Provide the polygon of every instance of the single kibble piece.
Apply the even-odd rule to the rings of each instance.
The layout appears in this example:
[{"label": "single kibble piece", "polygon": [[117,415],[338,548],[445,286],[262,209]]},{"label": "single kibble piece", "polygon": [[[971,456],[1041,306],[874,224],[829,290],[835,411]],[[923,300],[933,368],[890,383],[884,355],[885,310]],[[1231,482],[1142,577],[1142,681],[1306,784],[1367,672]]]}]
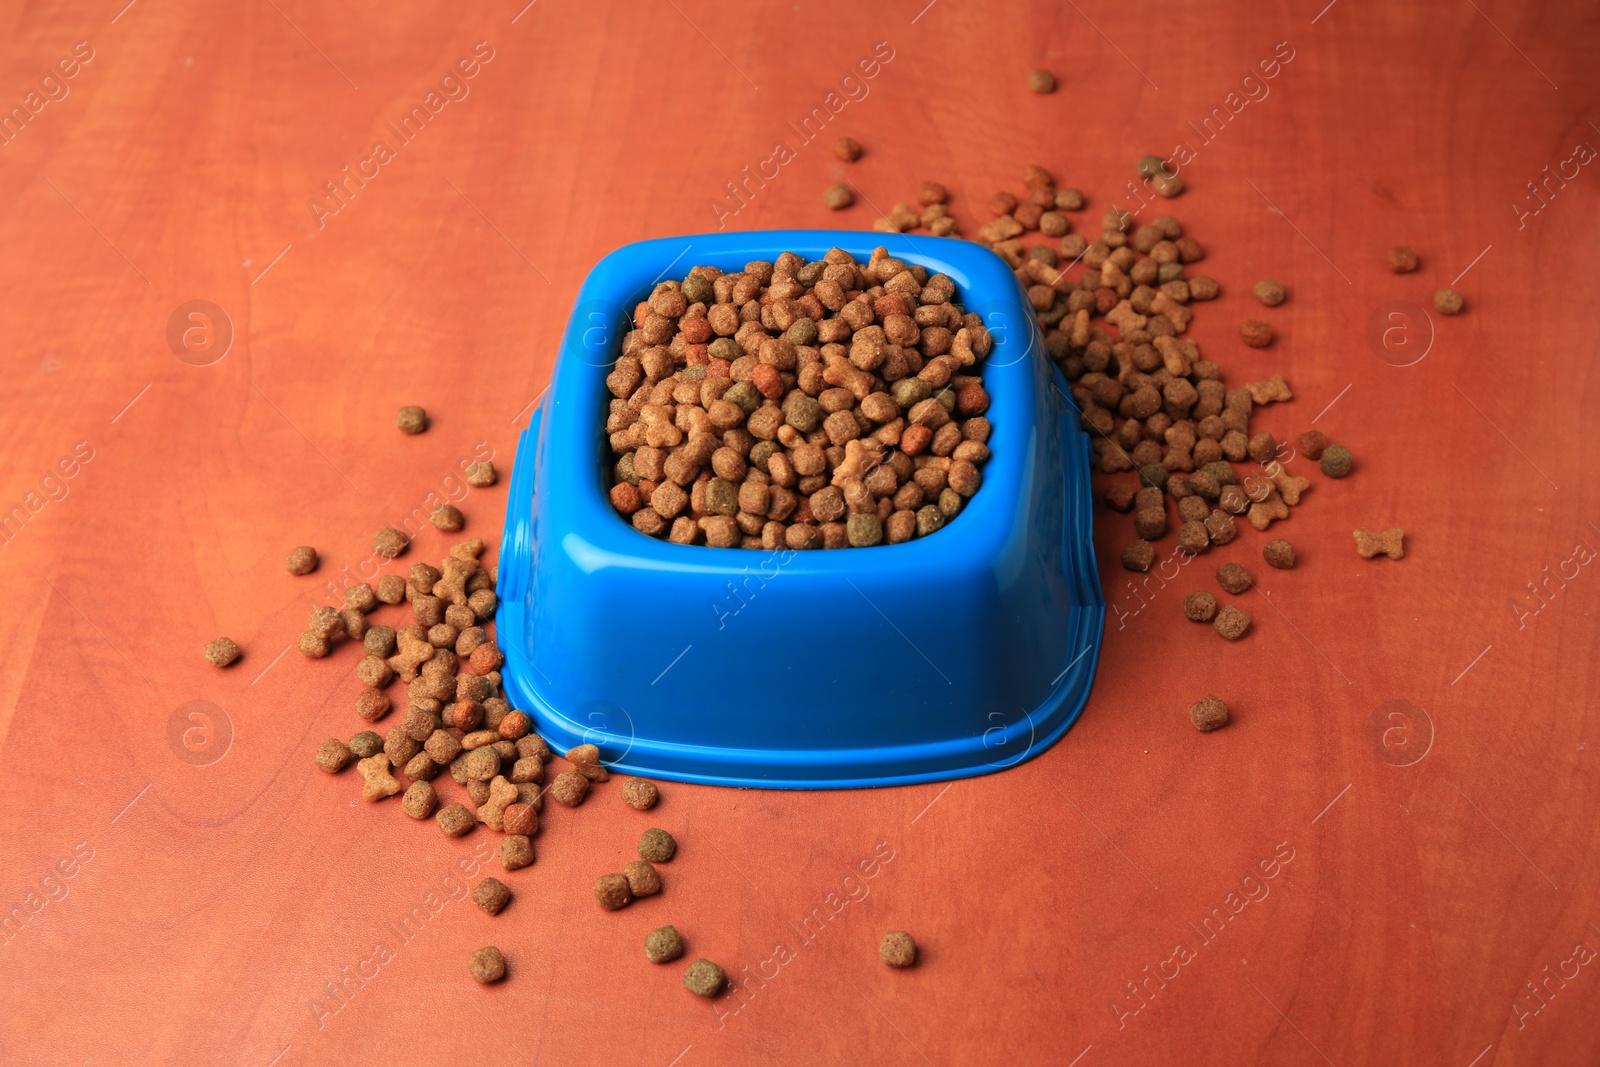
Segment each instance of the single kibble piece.
[{"label": "single kibble piece", "polygon": [[846,183],[839,182],[826,187],[823,193],[823,203],[832,210],[842,210],[851,206],[855,200],[852,190]]},{"label": "single kibble piece", "polygon": [[489,984],[501,980],[505,974],[505,963],[503,955],[497,947],[489,946],[473,951],[470,960],[469,969],[473,979],[482,984]]},{"label": "single kibble piece", "polygon": [[1383,554],[1394,560],[1398,560],[1404,557],[1403,537],[1404,533],[1403,529],[1397,526],[1380,533],[1357,529],[1354,533],[1358,553],[1365,559],[1370,559],[1379,554]]},{"label": "single kibble piece", "polygon": [[1198,622],[1208,622],[1212,620],[1218,608],[1217,601],[1213,594],[1206,591],[1197,591],[1188,595],[1183,602],[1183,609],[1188,619]]},{"label": "single kibble piece", "polygon": [[502,868],[508,871],[522,868],[534,863],[534,854],[531,840],[527,835],[509,834],[500,841],[499,852]]},{"label": "single kibble piece", "polygon": [[1238,595],[1249,589],[1253,584],[1253,578],[1245,567],[1237,563],[1228,563],[1219,567],[1216,573],[1216,578],[1220,586],[1228,593]]},{"label": "single kibble piece", "polygon": [[286,564],[289,573],[298,576],[309,574],[316,570],[319,563],[319,558],[315,549],[308,546],[297,546],[289,552]]},{"label": "single kibble piece", "polygon": [[237,660],[242,652],[239,647],[232,639],[225,637],[220,637],[205,645],[203,649],[204,658],[213,665],[217,667],[224,667],[228,666]]},{"label": "single kibble piece", "polygon": [[1414,249],[1405,245],[1399,245],[1389,248],[1386,258],[1388,269],[1395,273],[1408,273],[1416,271],[1419,265],[1419,258]]},{"label": "single kibble piece", "polygon": [[685,971],[683,980],[685,988],[696,995],[708,998],[714,997],[722,991],[725,983],[725,975],[722,968],[708,960],[702,958],[694,961]]},{"label": "single kibble piece", "polygon": [[488,461],[475,461],[468,465],[465,472],[465,480],[473,487],[481,488],[494,485],[497,480],[497,473],[492,463]]},{"label": "single kibble piece", "polygon": [[437,529],[448,532],[460,531],[464,525],[464,517],[461,511],[452,504],[446,503],[435,509],[430,516],[430,522]]},{"label": "single kibble piece", "polygon": [[671,834],[658,828],[646,829],[636,850],[640,858],[651,863],[669,862],[675,855],[677,844]]},{"label": "single kibble piece", "polygon": [[373,541],[373,549],[375,553],[386,558],[394,558],[404,553],[409,544],[409,539],[401,531],[391,528],[384,528],[378,532]]},{"label": "single kibble piece", "polygon": [[861,157],[863,149],[859,142],[850,137],[840,137],[832,145],[833,154],[838,158],[847,162],[853,162]]},{"label": "single kibble piece", "polygon": [[1143,572],[1147,571],[1154,561],[1155,553],[1154,548],[1149,541],[1142,539],[1136,539],[1128,544],[1121,553],[1121,561],[1124,568],[1132,571]]},{"label": "single kibble piece", "polygon": [[1249,628],[1251,619],[1247,613],[1231,604],[1220,610],[1213,624],[1214,628],[1221,636],[1230,641],[1235,641],[1241,638]]},{"label": "single kibble piece", "polygon": [[426,780],[416,780],[406,790],[402,799],[402,809],[408,816],[419,821],[427,818],[433,813],[437,803],[437,794],[431,782]]},{"label": "single kibble piece", "polygon": [[357,769],[364,780],[363,789],[363,799],[370,801],[377,801],[400,792],[402,788],[401,784],[391,773],[390,757],[385,753],[380,753],[357,762]]},{"label": "single kibble piece", "polygon": [[1226,725],[1229,719],[1227,707],[1221,699],[1215,696],[1208,696],[1193,704],[1189,710],[1189,717],[1194,727],[1201,732],[1209,732]]},{"label": "single kibble piece", "polygon": [[880,957],[886,965],[897,968],[909,967],[915,962],[917,954],[916,944],[910,935],[903,931],[890,931],[881,938],[879,948]]},{"label": "single kibble piece", "polygon": [[1296,558],[1294,547],[1290,541],[1279,538],[1267,542],[1263,548],[1263,555],[1266,562],[1271,566],[1278,569],[1291,569],[1295,566]]},{"label": "single kibble piece", "polygon": [[1320,467],[1324,475],[1336,479],[1346,477],[1350,472],[1352,464],[1352,456],[1348,449],[1341,445],[1333,444],[1328,446],[1321,452]]},{"label": "single kibble piece", "polygon": [[459,837],[469,832],[476,824],[476,819],[472,811],[460,803],[452,803],[440,809],[436,815],[435,820],[440,829],[448,836]]},{"label": "single kibble piece", "polygon": [[1279,306],[1286,298],[1286,292],[1282,285],[1272,279],[1265,279],[1255,284],[1253,288],[1253,293],[1260,303],[1269,307]]},{"label": "single kibble piece", "polygon": [[498,915],[510,900],[512,895],[510,889],[496,878],[490,876],[483,879],[472,891],[472,898],[475,904],[488,915]]},{"label": "single kibble piece", "polygon": [[581,804],[585,798],[589,788],[589,779],[578,771],[568,769],[557,774],[549,788],[551,797],[565,806],[575,807]]},{"label": "single kibble piece", "polygon": [[647,933],[644,943],[646,957],[650,962],[659,964],[680,958],[684,951],[683,940],[673,925],[667,925]]},{"label": "single kibble piece", "polygon": [[1444,315],[1452,316],[1460,314],[1464,308],[1464,302],[1460,293],[1452,288],[1442,288],[1435,293],[1434,302],[1436,309]]},{"label": "single kibble piece", "polygon": [[1040,94],[1048,94],[1053,92],[1057,86],[1055,76],[1048,70],[1041,68],[1030,71],[1027,80],[1028,87],[1032,92]]},{"label": "single kibble piece", "polygon": [[406,584],[404,578],[397,575],[384,575],[378,579],[375,595],[380,602],[391,605],[398,604],[404,600],[406,595]]},{"label": "single kibble piece", "polygon": [[330,774],[341,772],[349,763],[352,755],[350,749],[342,742],[336,739],[327,739],[319,746],[314,755],[314,761],[319,768]]},{"label": "single kibble piece", "polygon": [[1247,346],[1255,348],[1264,348],[1271,344],[1274,338],[1274,334],[1270,325],[1259,320],[1250,319],[1243,322],[1240,328],[1241,338]]},{"label": "single kibble piece", "polygon": [[364,759],[383,751],[383,738],[373,731],[361,731],[350,739],[348,746],[352,755],[359,759]]},{"label": "single kibble piece", "polygon": [[633,897],[628,878],[621,874],[605,874],[596,880],[593,890],[596,901],[604,910],[618,910],[632,903]]},{"label": "single kibble piece", "polygon": [[640,811],[648,810],[656,804],[659,798],[659,789],[653,782],[640,778],[630,778],[622,786],[620,792],[623,800],[630,807]]},{"label": "single kibble piece", "polygon": [[428,428],[428,417],[423,407],[412,405],[400,407],[397,414],[397,427],[404,433],[410,435],[420,434]]},{"label": "single kibble piece", "polygon": [[518,802],[507,805],[502,816],[502,827],[505,833],[515,835],[530,836],[538,830],[538,816],[532,805]]},{"label": "single kibble piece", "polygon": [[1302,434],[1297,439],[1297,447],[1300,453],[1313,460],[1319,459],[1330,443],[1321,431],[1312,430]]},{"label": "single kibble piece", "polygon": [[655,895],[661,891],[662,885],[659,873],[648,861],[638,860],[627,864],[623,872],[633,897],[637,898]]}]

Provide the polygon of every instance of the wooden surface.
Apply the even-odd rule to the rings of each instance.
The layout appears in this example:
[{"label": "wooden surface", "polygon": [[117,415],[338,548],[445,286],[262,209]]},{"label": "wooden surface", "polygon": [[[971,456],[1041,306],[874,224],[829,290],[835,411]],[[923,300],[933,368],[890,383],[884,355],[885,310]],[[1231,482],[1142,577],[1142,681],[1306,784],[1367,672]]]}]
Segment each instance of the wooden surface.
[{"label": "wooden surface", "polygon": [[[862,5],[575,4],[413,5],[75,1],[7,5],[0,21],[0,99],[11,108],[83,40],[93,55],[0,151],[1,504],[28,509],[0,550],[0,738],[1,1061],[25,1063],[870,1063],[1578,1065],[1600,1058],[1595,567],[1579,562],[1600,548],[1595,323],[1600,173],[1572,164],[1536,215],[1526,184],[1599,140],[1594,8],[1582,5],[1306,3],[1150,10],[1095,1],[1007,14],[961,0]],[[283,573],[289,545],[317,544],[327,579],[364,558],[373,531],[454,486],[459,462],[489,451],[506,472],[577,286],[598,256],[633,239],[715,229],[723,187],[787,140],[795,155],[725,226],[870,226],[870,205],[830,215],[819,191],[844,177],[883,210],[939,178],[970,234],[989,195],[1038,161],[1090,194],[1090,231],[1141,153],[1191,145],[1181,215],[1227,294],[1199,311],[1192,333],[1234,384],[1283,371],[1297,396],[1259,419],[1281,437],[1315,424],[1354,450],[1356,475],[1318,482],[1288,526],[1301,567],[1268,571],[1253,533],[1206,557],[1108,632],[1091,706],[1060,745],[1011,772],[945,785],[806,795],[666,785],[659,810],[640,817],[604,788],[582,809],[550,811],[535,866],[509,876],[516,902],[492,921],[459,897],[492,835],[449,841],[311,766],[318,741],[356,732],[352,651],[315,664],[288,653],[320,586]],[[336,213],[307,206],[481,42],[493,58]],[[651,823],[680,835],[664,894],[616,915],[598,912],[587,889]],[[1465,316],[1442,319],[1422,361],[1397,368],[1368,345],[1369,320],[1387,300],[1420,303],[1464,271]],[[1235,646],[1182,619],[1178,600],[1232,558],[1257,571],[1253,632]],[[739,980],[739,995],[705,1004],[641,957],[643,932],[668,921]],[[234,339],[219,362],[169,349],[168,318],[195,299],[223,309]],[[1137,607],[1116,560],[1129,520],[1107,515],[1096,536],[1108,601]],[[1352,527],[1406,527],[1404,561],[1358,559]],[[506,950],[510,980],[489,990],[467,981],[466,953],[489,942]],[[918,968],[892,973],[875,959],[878,935],[909,929],[924,949]],[[505,482],[465,499],[470,531],[498,536]],[[1206,692],[1230,702],[1234,724],[1199,736],[1183,710]],[[787,128],[834,92],[850,100],[810,146]],[[224,632],[247,650],[230,671],[210,669],[198,649]],[[1238,320],[1270,318],[1281,339],[1260,353],[1237,344]],[[425,403],[433,430],[404,439],[391,423],[398,404]],[[1206,142],[1186,125],[1265,85]],[[1247,291],[1263,275],[1289,287],[1289,303],[1263,314]],[[1423,270],[1397,278],[1381,262],[1398,240],[1419,248]],[[1240,84],[1282,41],[1294,56],[1269,83]],[[1062,91],[1034,97],[1022,81],[1035,64],[1055,69]],[[882,41],[893,53],[870,80],[841,83]],[[868,152],[846,168],[823,145],[846,132]],[[211,702],[211,731],[182,736],[195,700]],[[441,552],[433,535],[403,562]]]}]

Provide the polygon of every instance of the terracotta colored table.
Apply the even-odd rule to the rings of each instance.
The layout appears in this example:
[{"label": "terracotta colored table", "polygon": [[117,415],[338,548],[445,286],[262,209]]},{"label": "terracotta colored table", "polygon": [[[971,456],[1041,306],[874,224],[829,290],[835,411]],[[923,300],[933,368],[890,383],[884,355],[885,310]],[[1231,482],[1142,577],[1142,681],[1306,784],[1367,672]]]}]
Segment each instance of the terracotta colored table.
[{"label": "terracotta colored table", "polygon": [[[1100,1],[999,16],[963,0],[762,10],[686,0],[639,4],[199,4],[12,4],[0,48],[0,288],[6,386],[0,398],[1,642],[0,1061],[31,1063],[840,1063],[1592,1065],[1600,1051],[1596,604],[1596,220],[1594,14],[1580,5],[1295,3],[1150,13]],[[491,847],[490,834],[449,841],[311,766],[316,743],[356,732],[351,650],[313,664],[288,651],[321,584],[284,575],[288,546],[319,545],[327,580],[364,558],[373,530],[459,489],[460,463],[489,454],[506,471],[576,287],[599,255],[632,239],[726,227],[871,225],[870,204],[832,216],[818,193],[845,176],[882,210],[932,176],[948,183],[969,233],[989,195],[1038,161],[1090,194],[1090,229],[1142,151],[1167,152],[1188,145],[1180,213],[1227,290],[1191,331],[1235,383],[1284,372],[1297,395],[1259,420],[1282,437],[1315,424],[1355,450],[1357,475],[1317,484],[1289,525],[1302,566],[1268,571],[1253,533],[1136,595],[1115,560],[1129,523],[1109,514],[1096,537],[1112,617],[1091,707],[1067,738],[1038,760],[981,780],[861,793],[770,793],[667,785],[656,813],[639,817],[604,790],[580,810],[552,809],[511,908],[493,921],[459,898]],[[601,915],[587,888],[653,822],[681,837],[663,896]],[[1254,632],[1234,646],[1183,620],[1177,601],[1229,558],[1255,564]],[[705,1004],[641,958],[642,933],[668,921],[737,979],[737,993]],[[492,940],[511,958],[509,981],[487,990],[466,979],[466,952]],[[1407,559],[1361,561],[1351,528],[1406,527]],[[892,973],[874,957],[878,934],[913,930],[923,964]],[[498,536],[505,483],[465,496],[470,531]],[[1235,707],[1232,726],[1199,736],[1183,709],[1209,691]],[[1467,314],[1425,319],[1414,305],[1459,276]],[[1274,348],[1246,351],[1234,331],[1252,313],[1279,327]],[[415,401],[435,414],[428,435],[396,435],[393,410]],[[1247,291],[1263,275],[1287,285],[1291,301],[1264,316]],[[1418,275],[1387,274],[1383,250],[1404,240],[1423,254]],[[225,673],[197,654],[219,632],[247,649]],[[848,169],[823,147],[844,132],[868,147]],[[1023,91],[1033,65],[1059,72],[1055,96]],[[406,558],[439,557],[437,534]]]}]

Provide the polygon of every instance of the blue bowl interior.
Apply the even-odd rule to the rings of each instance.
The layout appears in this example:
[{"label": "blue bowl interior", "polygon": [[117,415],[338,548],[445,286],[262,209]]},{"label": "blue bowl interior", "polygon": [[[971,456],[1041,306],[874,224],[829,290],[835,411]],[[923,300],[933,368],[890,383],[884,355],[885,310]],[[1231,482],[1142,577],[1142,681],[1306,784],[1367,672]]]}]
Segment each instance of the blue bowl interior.
[{"label": "blue bowl interior", "polygon": [[[1071,724],[1088,696],[1104,615],[1089,536],[1088,442],[1052,396],[1055,376],[1024,295],[1004,262],[976,245],[956,240],[840,231],[776,231],[667,239],[630,245],[606,257],[586,279],[569,322],[552,385],[521,442],[511,483],[498,618],[508,694],[557,748],[592,741],[619,768],[646,776],[747,785],[818,787],[924,781],[993,771],[1043,750]],[[981,314],[996,342],[983,368],[993,429],[983,485],[956,519],[932,537],[868,549],[771,552],[676,545],[640,534],[612,510],[606,495],[605,381],[636,303],[659,281],[704,263],[730,271],[788,250],[812,259],[837,246],[865,261],[880,242],[895,256],[952,278],[963,309]]]}]

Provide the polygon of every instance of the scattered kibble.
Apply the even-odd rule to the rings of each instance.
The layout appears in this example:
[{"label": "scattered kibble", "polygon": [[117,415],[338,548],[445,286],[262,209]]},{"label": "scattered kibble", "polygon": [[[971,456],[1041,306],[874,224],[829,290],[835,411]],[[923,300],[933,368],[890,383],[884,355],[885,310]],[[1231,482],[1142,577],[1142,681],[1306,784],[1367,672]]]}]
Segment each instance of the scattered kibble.
[{"label": "scattered kibble", "polygon": [[1216,578],[1220,586],[1228,593],[1238,595],[1249,589],[1253,584],[1253,578],[1245,567],[1240,564],[1231,562],[1220,566],[1216,572]]},{"label": "scattered kibble", "polygon": [[620,791],[623,800],[631,808],[641,811],[649,810],[657,803],[659,796],[659,789],[653,782],[640,778],[631,778],[622,784]]},{"label": "scattered kibble", "polygon": [[1053,73],[1046,69],[1040,68],[1030,71],[1027,80],[1028,87],[1032,92],[1040,94],[1048,94],[1054,92],[1057,86],[1056,80]]},{"label": "scattered kibble", "polygon": [[1419,265],[1419,258],[1414,249],[1405,245],[1396,245],[1389,249],[1386,258],[1388,269],[1395,273],[1408,273],[1416,271]]},{"label": "scattered kibble", "polygon": [[826,187],[823,192],[823,203],[832,210],[842,210],[853,205],[854,201],[854,195],[849,185],[843,182],[838,182]]},{"label": "scattered kibble", "polygon": [[352,756],[350,749],[341,741],[331,738],[321,743],[314,755],[314,761],[319,768],[328,773],[332,774],[340,772],[350,763]]},{"label": "scattered kibble", "polygon": [[717,996],[723,989],[725,982],[725,974],[722,968],[708,960],[702,958],[694,960],[684,972],[683,982],[686,989],[699,996],[709,998]]},{"label": "scattered kibble", "polygon": [[1310,459],[1315,460],[1319,459],[1330,443],[1321,431],[1311,430],[1300,435],[1297,439],[1297,447],[1300,453]]},{"label": "scattered kibble", "polygon": [[409,545],[409,539],[401,531],[391,528],[383,528],[374,538],[372,547],[375,553],[386,558],[395,558],[403,554]]},{"label": "scattered kibble", "polygon": [[440,809],[435,816],[436,823],[447,836],[460,837],[471,831],[476,824],[475,814],[463,804],[451,803]]},{"label": "scattered kibble", "polygon": [[684,944],[677,930],[670,924],[654,930],[647,934],[644,943],[646,959],[656,964],[666,963],[681,957],[684,951]]},{"label": "scattered kibble", "polygon": [[477,906],[488,915],[498,915],[510,901],[512,895],[510,889],[503,883],[492,876],[484,878],[471,892],[472,899]]},{"label": "scattered kibble", "polygon": [[1154,561],[1155,555],[1154,547],[1148,540],[1137,539],[1126,545],[1121,554],[1121,561],[1124,568],[1132,571],[1143,572],[1147,571]]},{"label": "scattered kibble", "polygon": [[397,425],[401,432],[410,435],[420,434],[428,428],[429,422],[426,411],[420,406],[409,405],[400,407],[397,414]]},{"label": "scattered kibble", "polygon": [[364,780],[362,797],[368,801],[377,801],[401,792],[402,788],[401,783],[392,775],[390,757],[384,752],[357,761],[357,769]]},{"label": "scattered kibble", "polygon": [[497,473],[491,461],[475,461],[467,465],[465,472],[465,479],[470,486],[481,488],[494,485],[497,480]]},{"label": "scattered kibble", "polygon": [[1216,696],[1207,696],[1193,704],[1189,710],[1189,717],[1196,730],[1203,732],[1210,732],[1227,724],[1229,720],[1228,710],[1224,702]]},{"label": "scattered kibble", "polygon": [[1403,544],[1404,530],[1396,525],[1380,533],[1376,533],[1361,529],[1354,530],[1354,537],[1359,555],[1365,559],[1370,559],[1380,554],[1386,555],[1390,558],[1396,560],[1403,558],[1405,553]]},{"label": "scattered kibble", "polygon": [[917,955],[917,947],[912,937],[904,931],[889,931],[882,936],[879,947],[879,955],[883,962],[889,966],[897,968],[907,968],[915,963]]},{"label": "scattered kibble", "polygon": [[1257,283],[1253,288],[1253,293],[1260,303],[1269,307],[1279,306],[1286,299],[1286,291],[1282,285],[1272,279],[1265,279]]},{"label": "scattered kibble", "polygon": [[629,862],[625,867],[623,873],[633,897],[638,898],[654,895],[661,891],[662,883],[659,874],[650,862],[643,860]]},{"label": "scattered kibble", "polygon": [[675,856],[677,845],[672,835],[666,831],[658,828],[652,828],[645,831],[637,848],[637,852],[640,858],[651,863],[668,862]]},{"label": "scattered kibble", "polygon": [[499,852],[502,868],[508,871],[528,866],[534,862],[534,855],[531,838],[521,834],[509,834],[500,841]]},{"label": "scattered kibble", "polygon": [[1285,539],[1278,538],[1268,541],[1263,548],[1263,555],[1266,562],[1271,566],[1278,569],[1292,569],[1296,563],[1296,557],[1295,550],[1291,542]]},{"label": "scattered kibble", "polygon": [[474,951],[470,958],[469,970],[473,980],[482,984],[495,983],[503,978],[506,970],[504,957],[498,947],[488,946]]},{"label": "scattered kibble", "polygon": [[838,158],[846,162],[853,162],[861,157],[863,149],[859,142],[850,137],[840,137],[832,145],[833,154]]},{"label": "scattered kibble", "polygon": [[289,573],[293,575],[302,576],[314,572],[319,564],[319,558],[315,549],[308,546],[297,546],[290,551],[287,557],[286,566]]},{"label": "scattered kibble", "polygon": [[1241,324],[1240,331],[1242,340],[1247,346],[1255,348],[1263,348],[1269,346],[1274,338],[1274,333],[1270,325],[1260,320],[1248,319]]},{"label": "scattered kibble", "polygon": [[1214,595],[1206,591],[1195,591],[1184,598],[1183,609],[1186,617],[1193,621],[1200,622],[1210,622],[1215,615],[1219,605]]},{"label": "scattered kibble", "polygon": [[208,662],[217,667],[226,667],[237,661],[241,654],[239,646],[231,639],[227,637],[220,637],[204,645],[203,656]]},{"label": "scattered kibble", "polygon": [[1331,443],[1322,452],[1320,458],[1320,468],[1323,474],[1331,478],[1344,478],[1349,474],[1352,466],[1352,456],[1348,449],[1341,445]]},{"label": "scattered kibble", "polygon": [[[437,802],[437,793],[429,780],[414,780],[404,793],[401,805],[406,815],[417,820],[424,820],[434,813]],[[419,754],[420,759],[427,760],[427,756]],[[431,761],[427,761],[430,765],[437,767]]]},{"label": "scattered kibble", "polygon": [[430,515],[430,523],[437,529],[448,532],[456,532],[461,530],[465,524],[465,520],[461,511],[453,505],[446,503],[435,509]]},{"label": "scattered kibble", "polygon": [[1250,627],[1251,618],[1246,612],[1232,605],[1221,608],[1212,625],[1221,636],[1230,641],[1238,641]]},{"label": "scattered kibble", "polygon": [[549,793],[557,802],[569,807],[575,807],[581,804],[586,797],[589,787],[589,779],[576,770],[565,770],[556,775],[550,786]]},{"label": "scattered kibble", "polygon": [[1460,314],[1464,308],[1464,302],[1460,293],[1454,289],[1446,287],[1438,290],[1434,297],[1434,305],[1441,314],[1452,316]]},{"label": "scattered kibble", "polygon": [[380,735],[372,731],[361,731],[352,737],[347,745],[352,755],[359,759],[367,758],[383,751],[383,740]]},{"label": "scattered kibble", "polygon": [[633,896],[628,878],[622,874],[607,874],[599,877],[594,884],[593,891],[596,901],[604,910],[618,910],[632,903]]}]

